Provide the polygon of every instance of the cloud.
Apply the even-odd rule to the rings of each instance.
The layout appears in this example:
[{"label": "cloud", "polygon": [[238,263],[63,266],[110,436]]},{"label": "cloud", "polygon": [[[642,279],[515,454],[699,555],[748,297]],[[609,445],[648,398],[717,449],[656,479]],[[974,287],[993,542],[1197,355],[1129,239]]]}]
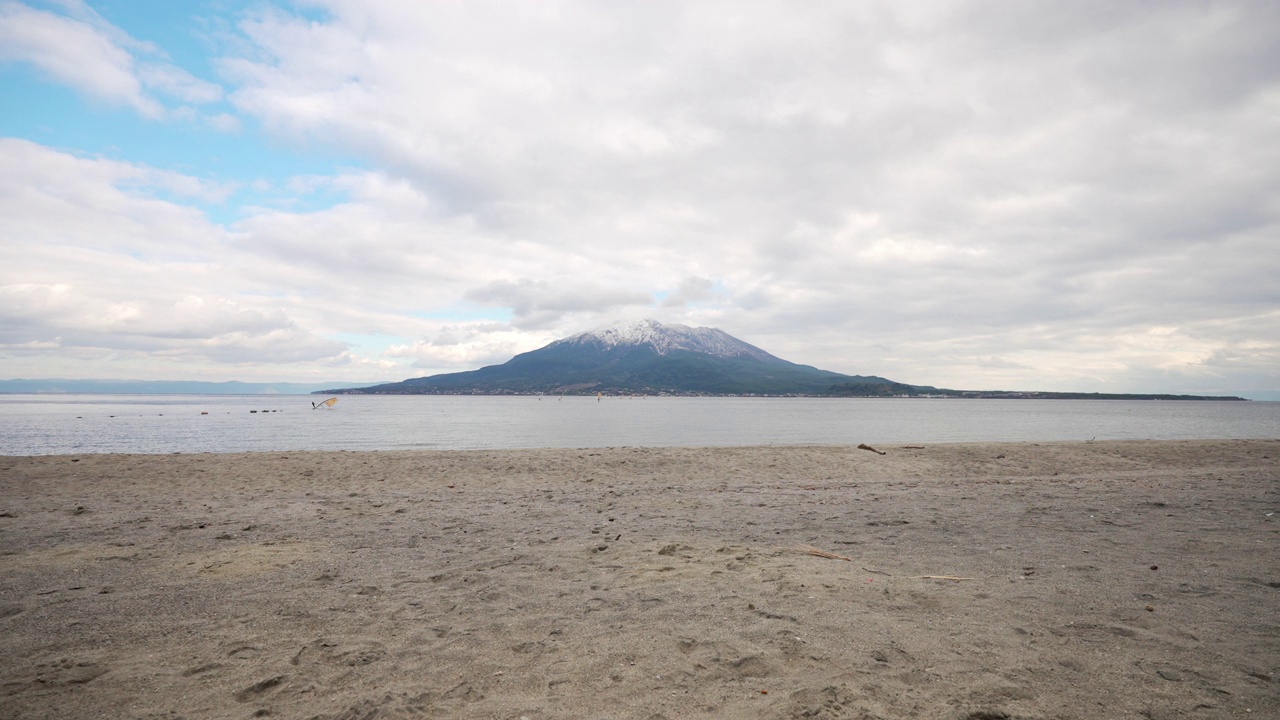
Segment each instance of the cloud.
[{"label": "cloud", "polygon": [[146,117],[159,118],[164,114],[163,106],[145,95],[140,81],[134,71],[134,61],[131,54],[85,23],[31,8],[17,3],[8,2],[0,5],[0,60],[32,63],[58,81],[71,86],[96,98],[129,105]]},{"label": "cloud", "polygon": [[467,292],[466,299],[479,303],[509,306],[517,316],[526,316],[537,310],[544,309],[570,311],[594,310],[602,306],[611,306],[635,301],[646,302],[648,297],[616,292],[606,288],[598,287],[565,289],[552,287],[548,282],[523,279],[518,281],[496,281]]},{"label": "cloud", "polygon": [[212,128],[218,132],[228,134],[237,134],[241,131],[242,127],[240,120],[236,117],[227,113],[220,113],[206,118],[206,123]]},{"label": "cloud", "polygon": [[549,320],[573,313],[597,313],[614,311],[622,307],[651,305],[654,297],[645,293],[610,287],[582,281],[557,285],[541,280],[520,279],[515,281],[504,280],[493,282],[466,292],[464,298],[483,305],[495,305],[511,308],[516,318],[515,325],[536,328]]},{"label": "cloud", "polygon": [[[301,156],[340,157],[347,166],[284,181],[262,179],[231,225],[212,224],[195,206],[234,199],[237,186],[207,181],[211,173],[166,174],[147,167],[10,144],[0,178],[11,281],[78,288],[94,266],[146,280],[170,274],[189,285],[140,310],[174,319],[174,304],[188,294],[239,309],[201,317],[208,323],[277,318],[318,339],[379,333],[396,339],[393,350],[352,348],[327,360],[460,369],[622,316],[641,314],[724,329],[783,357],[831,369],[955,387],[1169,390],[1233,382],[1280,386],[1274,367],[1280,224],[1280,93],[1279,6],[1245,2],[1028,6],[984,3],[813,3],[802,13],[776,2],[491,4],[326,0],[304,14],[256,5],[229,28],[214,63],[233,114],[203,116],[217,132],[258,133]],[[60,40],[24,40],[6,56],[135,107],[170,98],[189,104],[216,100],[218,88],[146,70],[159,52],[131,44],[72,3],[60,16],[9,3],[3,12],[86,40],[71,50]],[[87,80],[56,75],[72,51],[102,55]],[[511,322],[466,322],[457,307],[496,309]],[[100,279],[88,295],[105,307],[129,298]]]},{"label": "cloud", "polygon": [[161,63],[145,63],[138,66],[137,74],[142,83],[147,87],[187,103],[202,104],[218,102],[223,98],[223,91],[220,86],[200,79],[175,66]]},{"label": "cloud", "polygon": [[221,86],[197,78],[181,68],[163,61],[139,61],[134,53],[155,54],[160,51],[153,45],[137,41],[108,23],[81,2],[62,3],[70,16],[36,9],[17,2],[2,2],[0,6],[0,61],[30,63],[55,80],[99,100],[129,106],[148,119],[164,119],[170,111],[146,90],[154,90],[187,103],[209,103],[222,100]]},{"label": "cloud", "polygon": [[468,325],[448,325],[441,328],[432,338],[401,345],[392,345],[384,355],[389,358],[407,359],[412,361],[411,367],[439,372],[445,368],[455,371],[463,371],[505,362],[515,355],[529,349],[527,340],[515,329],[507,325],[491,323],[477,323]]},{"label": "cloud", "polygon": [[[108,297],[90,281],[52,285],[32,283],[0,284],[0,294],[6,309],[0,313],[4,329],[0,334],[0,343],[22,345],[55,342],[59,347],[124,350],[228,359],[235,353],[256,353],[271,348],[271,356],[254,361],[284,362],[301,357],[312,360],[338,354],[346,348],[340,343],[319,340],[301,331],[282,311],[247,308],[225,298],[207,299],[192,294],[174,299],[167,288],[138,289],[131,299]],[[241,355],[238,361],[247,361],[251,357]]]},{"label": "cloud", "polygon": [[[233,190],[232,186],[134,163],[79,157],[23,140],[0,137],[0,194],[6,215],[0,223],[14,251],[27,244],[127,252],[158,252],[166,256],[180,256],[198,248],[217,233],[198,209],[157,199],[158,193],[201,202],[221,202]],[[144,231],[147,221],[169,226],[169,233]]]},{"label": "cloud", "polygon": [[714,281],[707,278],[697,277],[688,277],[681,281],[677,289],[663,300],[662,306],[666,308],[683,308],[691,303],[695,303],[712,297],[712,291],[715,285]]},{"label": "cloud", "polygon": [[[217,200],[227,189],[203,179],[116,160],[77,156],[22,140],[0,139],[0,279],[0,360],[14,373],[30,375],[55,366],[82,377],[161,372],[178,378],[202,370],[207,376],[228,379],[272,372],[325,379],[394,379],[414,365],[431,369],[465,369],[458,363],[495,360],[549,341],[554,335],[516,331],[504,323],[482,322],[466,325],[412,317],[419,308],[457,303],[491,261],[468,254],[483,243],[469,237],[466,223],[442,218],[436,242],[424,242],[423,223],[436,221],[431,201],[407,184],[375,173],[299,179],[295,187],[337,192],[346,200],[330,208],[304,212],[262,210],[230,228],[217,225],[183,200]],[[439,338],[434,350],[354,347],[344,337],[353,334]],[[514,252],[504,266],[513,271],[526,259]]]},{"label": "cloud", "polygon": [[238,255],[231,236],[193,209],[158,196],[217,196],[204,180],[119,161],[77,157],[24,141],[8,139],[0,142],[0,235],[6,239],[0,252],[0,357],[77,358],[92,364],[116,357],[124,368],[154,363],[182,373],[188,368],[233,364],[278,365],[322,361],[345,353],[347,346],[301,325],[277,299],[247,294],[255,288],[235,267],[254,265],[251,255]]}]

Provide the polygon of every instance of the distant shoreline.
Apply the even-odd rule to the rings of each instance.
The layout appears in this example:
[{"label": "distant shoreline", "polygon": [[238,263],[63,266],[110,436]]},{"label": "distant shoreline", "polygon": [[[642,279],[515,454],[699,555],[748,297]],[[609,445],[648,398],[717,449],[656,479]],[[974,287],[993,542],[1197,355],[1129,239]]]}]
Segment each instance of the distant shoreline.
[{"label": "distant shoreline", "polygon": [[326,383],[209,381],[62,379],[19,379],[0,379],[0,395],[30,394],[45,395],[67,394],[107,395],[377,395],[500,396],[597,396],[693,397],[856,398],[966,399],[1055,399],[1221,401],[1249,401],[1245,397],[1159,393],[1109,393],[943,389],[923,386],[845,383],[835,385],[825,392],[769,393],[726,393],[644,387],[639,388],[605,387],[597,383],[541,389],[445,388],[425,388],[421,391],[409,392],[376,389],[387,385],[376,383]]},{"label": "distant shoreline", "polygon": [[[732,393],[599,391],[602,397],[668,397],[769,398],[862,399],[944,399],[1051,400],[1203,401],[1236,402],[1251,402],[1248,398],[1236,396],[1217,396],[1123,393],[1026,392],[1022,391],[962,391],[909,395],[804,394],[766,394]],[[368,392],[359,388],[313,391],[311,395],[413,396],[419,395],[440,396],[530,397],[553,396],[594,397],[598,393],[580,391],[554,392],[481,391],[469,392]]]},{"label": "distant shoreline", "polygon": [[0,395],[19,394],[96,394],[111,395],[128,394],[151,395],[299,395],[303,396],[322,391],[326,388],[342,388],[367,387],[368,383],[299,382],[186,381],[152,380],[49,379],[35,379],[15,378],[0,380]]},{"label": "distant shoreline", "polygon": [[[1076,393],[997,391],[966,391],[953,394],[887,395],[784,394],[724,394],[687,392],[641,393],[605,392],[600,395],[607,398],[640,397],[796,399],[800,398],[827,399],[863,399],[956,400],[971,399],[994,400],[1064,400],[1254,402],[1251,398],[1235,396],[1210,396],[1188,395]],[[211,391],[147,390],[52,390],[0,389],[0,396],[33,395],[42,396],[79,395],[102,396],[142,395],[163,396],[181,396],[306,397],[324,395],[399,396],[466,397],[596,397],[595,393],[571,392],[564,393],[512,392],[368,392],[358,389],[298,390],[286,392]]]}]

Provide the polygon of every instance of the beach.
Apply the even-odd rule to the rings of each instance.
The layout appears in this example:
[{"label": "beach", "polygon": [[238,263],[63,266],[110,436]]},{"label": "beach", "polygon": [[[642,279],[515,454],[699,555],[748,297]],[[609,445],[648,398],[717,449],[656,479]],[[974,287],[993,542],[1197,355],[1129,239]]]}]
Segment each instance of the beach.
[{"label": "beach", "polygon": [[401,452],[338,452],[0,457],[0,716],[16,718],[644,718],[1184,718],[1280,718],[1280,439],[854,446]]}]

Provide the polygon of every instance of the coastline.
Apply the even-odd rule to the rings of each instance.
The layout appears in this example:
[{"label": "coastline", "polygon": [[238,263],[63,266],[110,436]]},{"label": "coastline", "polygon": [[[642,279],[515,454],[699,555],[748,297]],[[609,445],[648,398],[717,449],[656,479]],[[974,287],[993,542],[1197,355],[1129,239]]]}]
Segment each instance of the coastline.
[{"label": "coastline", "polygon": [[[0,457],[0,688],[5,706],[21,717],[403,717],[1002,717],[1232,717],[1280,715],[1280,558],[1280,439],[884,445],[885,456],[848,446],[333,452]],[[810,546],[849,560],[807,554]]]}]

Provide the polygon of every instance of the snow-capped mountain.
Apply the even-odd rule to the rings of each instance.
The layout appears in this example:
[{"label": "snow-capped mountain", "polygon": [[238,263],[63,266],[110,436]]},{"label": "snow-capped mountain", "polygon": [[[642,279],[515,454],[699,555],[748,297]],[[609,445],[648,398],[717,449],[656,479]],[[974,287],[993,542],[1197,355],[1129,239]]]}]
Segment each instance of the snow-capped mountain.
[{"label": "snow-capped mountain", "polygon": [[579,392],[583,393],[757,395],[868,395],[914,394],[917,388],[872,376],[851,376],[788,362],[719,330],[643,320],[613,323],[551,343],[542,348],[515,356],[509,362],[472,371],[431,376],[355,390],[337,391],[379,394],[517,394]]},{"label": "snow-capped mountain", "polygon": [[602,326],[552,343],[547,347],[592,345],[605,350],[612,350],[622,347],[649,348],[663,357],[676,349],[722,358],[750,358],[763,362],[785,362],[759,348],[737,339],[717,328],[695,327],[678,324],[664,324],[652,319],[621,321]]},{"label": "snow-capped mountain", "polygon": [[648,320],[612,323],[553,342],[539,349],[518,355],[505,363],[471,371],[436,375],[364,388],[327,390],[333,394],[539,394],[543,393],[721,395],[796,395],[834,397],[875,397],[930,394],[966,397],[1210,400],[1238,400],[1242,398],[1158,395],[1108,395],[1046,392],[962,391],[909,385],[874,376],[847,375],[789,362],[714,328],[697,328]]}]

